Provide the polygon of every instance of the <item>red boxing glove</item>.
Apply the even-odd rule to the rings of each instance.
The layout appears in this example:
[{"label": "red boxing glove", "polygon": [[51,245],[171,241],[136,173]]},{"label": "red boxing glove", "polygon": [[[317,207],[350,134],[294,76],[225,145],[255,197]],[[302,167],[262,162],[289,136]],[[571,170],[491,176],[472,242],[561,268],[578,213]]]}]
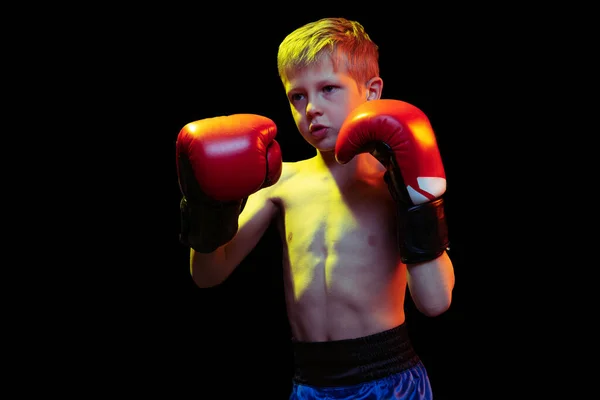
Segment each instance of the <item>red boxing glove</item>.
[{"label": "red boxing glove", "polygon": [[247,197],[261,189],[272,185],[277,182],[281,174],[282,162],[280,147],[275,139],[277,132],[276,124],[268,118],[252,114],[236,114],[198,120],[184,126],[179,133],[176,144],[177,170],[182,199],[180,204],[181,212],[181,242],[200,252],[211,252],[233,238],[238,228],[238,217],[244,206]]},{"label": "red boxing glove", "polygon": [[446,192],[446,177],[435,135],[428,118],[420,109],[403,101],[387,99],[366,101],[350,113],[341,128],[337,139],[335,151],[337,161],[342,164],[348,163],[356,154],[369,152],[388,169],[384,177],[391,193],[398,206],[398,240],[403,262],[410,263],[429,261],[441,255],[448,246],[447,226],[442,195]]}]

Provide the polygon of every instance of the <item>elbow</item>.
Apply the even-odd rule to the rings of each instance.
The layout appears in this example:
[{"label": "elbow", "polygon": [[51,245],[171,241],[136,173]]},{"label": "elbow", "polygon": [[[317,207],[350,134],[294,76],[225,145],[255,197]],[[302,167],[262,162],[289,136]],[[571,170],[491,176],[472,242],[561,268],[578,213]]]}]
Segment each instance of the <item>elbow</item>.
[{"label": "elbow", "polygon": [[428,317],[436,317],[446,312],[450,308],[452,300],[451,294],[446,295],[448,296],[433,298],[427,301],[423,301],[415,304],[418,310],[423,314]]},{"label": "elbow", "polygon": [[446,312],[450,307],[450,303],[446,303],[442,303],[425,307],[420,308],[421,313],[428,317],[436,317]]},{"label": "elbow", "polygon": [[195,273],[197,274],[192,274],[192,279],[195,284],[198,288],[204,289],[211,288],[215,287],[223,283],[224,279],[218,280],[213,277],[207,276],[201,276],[201,274]]},{"label": "elbow", "polygon": [[212,284],[208,282],[196,279],[193,279],[193,280],[195,284],[198,288],[203,289],[211,288],[217,285],[213,284]]}]

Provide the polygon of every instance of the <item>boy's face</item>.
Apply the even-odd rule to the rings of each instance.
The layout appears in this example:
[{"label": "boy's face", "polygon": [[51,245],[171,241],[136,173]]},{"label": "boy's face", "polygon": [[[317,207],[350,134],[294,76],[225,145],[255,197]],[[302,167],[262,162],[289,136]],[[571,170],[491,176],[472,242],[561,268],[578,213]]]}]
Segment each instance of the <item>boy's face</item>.
[{"label": "boy's face", "polygon": [[329,57],[324,57],[318,63],[294,72],[295,73],[283,82],[295,123],[303,137],[314,147],[320,151],[333,151],[339,130],[347,115],[356,107],[367,100],[367,92],[363,86],[359,86],[351,76],[346,73],[345,69],[342,64],[335,72],[333,63]]}]

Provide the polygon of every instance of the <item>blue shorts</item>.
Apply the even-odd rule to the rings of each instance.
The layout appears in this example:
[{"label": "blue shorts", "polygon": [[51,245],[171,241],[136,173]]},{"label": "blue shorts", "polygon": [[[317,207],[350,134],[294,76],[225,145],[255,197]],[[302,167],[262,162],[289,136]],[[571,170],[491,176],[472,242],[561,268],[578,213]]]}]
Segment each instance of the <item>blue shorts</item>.
[{"label": "blue shorts", "polygon": [[314,387],[293,382],[292,393],[289,400],[348,399],[373,400],[389,399],[412,400],[430,400],[433,398],[430,384],[427,373],[421,362],[416,365],[403,372],[394,374],[387,377],[368,382],[350,386],[334,387]]},{"label": "blue shorts", "polygon": [[427,371],[411,345],[405,324],[387,331],[360,338],[326,342],[301,342],[293,341],[295,368],[291,394],[288,400],[347,399],[378,399],[428,400],[433,398]]}]

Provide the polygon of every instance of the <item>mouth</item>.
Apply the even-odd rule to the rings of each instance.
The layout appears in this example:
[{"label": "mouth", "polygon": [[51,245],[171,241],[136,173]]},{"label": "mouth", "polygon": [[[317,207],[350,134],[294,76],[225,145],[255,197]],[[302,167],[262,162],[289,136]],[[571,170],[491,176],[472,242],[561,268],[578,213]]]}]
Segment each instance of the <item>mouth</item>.
[{"label": "mouth", "polygon": [[321,138],[325,136],[328,130],[329,129],[325,126],[321,125],[312,125],[310,128],[310,132],[313,137],[316,138]]}]

